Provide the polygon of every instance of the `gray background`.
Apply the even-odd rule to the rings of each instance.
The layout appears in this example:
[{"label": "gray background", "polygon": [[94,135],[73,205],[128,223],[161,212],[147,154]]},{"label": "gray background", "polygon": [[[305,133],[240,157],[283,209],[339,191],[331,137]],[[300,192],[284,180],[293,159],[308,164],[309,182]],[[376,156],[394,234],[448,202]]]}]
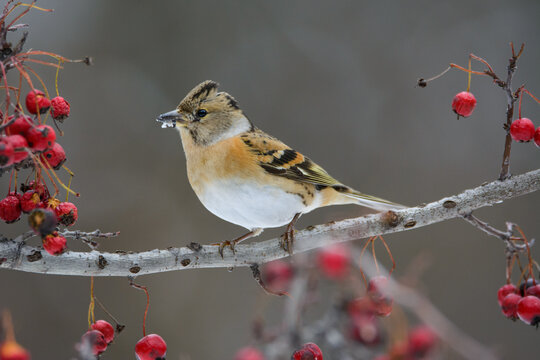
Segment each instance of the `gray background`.
[{"label": "gray background", "polygon": [[[33,12],[23,20],[32,26],[27,48],[51,50],[74,59],[88,54],[96,59],[93,67],[68,63],[60,75],[60,91],[72,104],[72,115],[63,126],[66,136],[59,140],[68,152],[68,166],[77,173],[72,186],[80,192],[78,229],[121,230],[121,238],[103,241],[102,250],[128,249],[134,251],[184,245],[192,241],[209,243],[239,236],[244,230],[213,216],[201,205],[188,184],[179,137],[174,131],[160,129],[154,121],[157,114],[173,109],[186,92],[202,80],[213,79],[236,98],[251,120],[259,127],[305,153],[345,183],[372,194],[410,205],[436,200],[498,177],[503,148],[505,95],[486,78],[473,77],[472,90],[479,101],[473,117],[457,121],[449,108],[453,95],[466,87],[466,74],[455,71],[424,89],[414,88],[416,78],[435,75],[453,61],[465,65],[469,51],[488,59],[499,74],[503,74],[509,54],[508,41],[527,44],[515,81],[540,95],[538,1],[369,2],[351,1],[202,1],[40,1],[39,5],[57,10],[52,14]],[[398,262],[398,277],[420,253],[430,257],[431,265],[422,277],[422,289],[446,315],[475,338],[499,351],[505,359],[537,355],[539,333],[521,323],[508,321],[500,313],[495,292],[504,282],[503,245],[462,221],[455,220],[386,238]],[[230,359],[237,348],[251,342],[250,323],[261,311],[261,291],[245,268],[231,272],[221,269],[168,273],[142,277],[138,280],[152,289],[148,331],[160,333],[169,344],[169,360],[188,355],[193,359]],[[74,354],[73,345],[85,330],[89,279],[0,271],[0,306],[12,309],[19,341],[34,352],[34,359],[67,359]],[[129,287],[126,279],[97,279],[96,294],[128,327],[106,354],[105,359],[130,359],[134,344],[139,337],[145,294]],[[531,238],[540,234],[537,212],[540,194],[535,194],[476,212],[481,218],[501,228],[507,220],[518,222]],[[511,171],[518,174],[538,167],[540,151],[531,144],[513,144]],[[299,227],[364,214],[361,208],[350,206],[319,210],[302,218]],[[266,316],[280,318],[283,298],[266,298]],[[524,114],[540,125],[540,107],[528,98],[524,101]],[[0,225],[1,232],[14,235],[27,228],[23,220],[15,226]],[[37,66],[45,76],[52,91],[54,70]],[[261,236],[268,239],[279,231],[268,231]],[[2,177],[0,185],[7,189],[7,177]],[[70,248],[85,249],[70,242]]]}]

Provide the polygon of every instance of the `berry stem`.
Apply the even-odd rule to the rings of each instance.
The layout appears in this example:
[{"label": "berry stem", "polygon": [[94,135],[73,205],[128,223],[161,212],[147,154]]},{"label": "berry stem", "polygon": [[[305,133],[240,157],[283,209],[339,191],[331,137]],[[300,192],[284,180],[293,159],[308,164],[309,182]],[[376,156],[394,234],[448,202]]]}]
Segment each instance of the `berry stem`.
[{"label": "berry stem", "polygon": [[56,70],[55,80],[55,84],[56,96],[59,96],[58,83],[59,71],[63,62],[62,60],[59,60],[58,66]]},{"label": "berry stem", "polygon": [[473,54],[471,54],[469,55],[468,68],[469,72],[468,73],[468,77],[467,92],[470,92],[471,76],[471,61]]},{"label": "berry stem", "polygon": [[5,309],[2,314],[2,320],[3,329],[5,333],[4,340],[4,342],[15,342],[15,336],[13,327],[12,318],[11,314],[9,310]]},{"label": "berry stem", "polygon": [[[43,166],[50,178],[50,176],[48,170],[52,170],[51,172],[55,178],[58,183],[67,191],[79,198],[80,194],[72,190],[61,181],[58,177],[55,172],[51,167],[46,158],[43,157],[43,161],[45,162],[46,166],[46,168],[42,163],[39,158],[36,158],[42,167]],[[55,196],[58,192],[58,189],[51,177],[51,181],[52,181],[56,191]]]},{"label": "berry stem", "polygon": [[144,291],[146,295],[146,305],[143,320],[143,337],[146,336],[146,322],[149,306],[150,301],[149,296],[149,292],[147,288],[147,287],[134,283],[133,279],[131,277],[130,279],[130,286]]},{"label": "berry stem", "polygon": [[4,62],[0,62],[0,66],[2,70],[2,76],[4,81],[6,92],[6,97],[5,101],[6,105],[5,115],[3,121],[3,123],[7,122],[9,117],[8,114],[9,110],[9,106],[11,102],[10,95],[9,87],[8,87],[6,71],[5,67],[3,63]]},{"label": "berry stem", "polygon": [[459,65],[452,63],[449,65],[451,68],[455,68],[460,70],[471,74],[482,75],[489,75],[484,72],[475,71],[471,70],[469,70]]},{"label": "berry stem", "polygon": [[90,287],[90,302],[88,312],[88,326],[90,330],[92,325],[95,321],[94,308],[95,308],[94,295],[94,278],[95,277],[91,276]]},{"label": "berry stem", "polygon": [[386,242],[383,238],[382,236],[378,236],[385,248],[390,258],[392,263],[392,267],[389,272],[389,276],[392,274],[396,267],[396,264],[392,254]]},{"label": "berry stem", "polygon": [[93,298],[100,308],[114,321],[116,325],[119,325],[120,323],[107,309],[96,296],[93,296]]},{"label": "berry stem", "polygon": [[374,261],[375,267],[378,275],[379,273],[380,275],[380,270],[376,256],[374,244],[376,239],[376,237],[375,237],[371,239],[371,246],[372,254]]}]

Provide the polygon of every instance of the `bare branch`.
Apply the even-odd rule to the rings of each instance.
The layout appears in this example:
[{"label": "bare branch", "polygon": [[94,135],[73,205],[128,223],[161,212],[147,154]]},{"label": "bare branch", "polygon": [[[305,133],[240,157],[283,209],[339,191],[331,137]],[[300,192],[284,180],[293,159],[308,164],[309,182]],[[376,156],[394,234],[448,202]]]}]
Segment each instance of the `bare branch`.
[{"label": "bare branch", "polygon": [[[211,245],[172,248],[135,253],[121,252],[107,253],[95,251],[87,252],[75,252],[69,251],[59,256],[50,256],[39,248],[24,245],[19,241],[10,240],[0,241],[0,268],[38,273],[85,276],[131,276],[186,269],[248,266],[264,263],[289,256],[280,246],[280,237],[270,240],[237,246],[234,254],[226,250],[223,258],[218,254],[219,247]],[[540,190],[540,168],[521,175],[513,176],[504,181],[497,180],[426,205],[409,208],[394,212],[381,213],[310,227],[295,233],[295,240],[293,254],[304,252],[335,242],[349,241],[379,235],[404,231],[463,216],[479,208],[500,203],[505,200]],[[182,241],[189,242],[189,238]]]}]

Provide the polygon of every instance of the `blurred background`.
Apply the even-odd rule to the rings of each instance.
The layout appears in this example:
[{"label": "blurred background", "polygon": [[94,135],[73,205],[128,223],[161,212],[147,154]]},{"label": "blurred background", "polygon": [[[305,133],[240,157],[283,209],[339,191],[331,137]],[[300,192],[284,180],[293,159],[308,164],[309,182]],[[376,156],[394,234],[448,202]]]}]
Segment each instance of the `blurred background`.
[{"label": "blurred background", "polygon": [[[453,70],[424,89],[415,87],[417,78],[434,76],[453,62],[466,66],[470,51],[488,60],[499,75],[505,76],[510,41],[527,44],[513,84],[526,83],[529,90],[540,96],[539,1],[462,1],[445,2],[275,1],[182,1],[136,2],[43,0],[38,5],[56,10],[50,14],[33,11],[22,21],[31,25],[27,48],[52,51],[70,58],[94,57],[94,67],[67,63],[59,78],[60,94],[70,101],[72,114],[62,127],[66,136],[59,140],[69,156],[66,165],[76,173],[72,187],[83,195],[73,200],[79,209],[78,230],[122,231],[119,238],[102,241],[101,250],[143,250],[185,245],[192,241],[206,244],[239,237],[245,231],[214,216],[201,205],[187,182],[185,160],[177,132],[160,128],[155,116],[173,109],[188,91],[202,80],[213,79],[234,96],[254,124],[315,160],[341,181],[362,191],[408,205],[433,201],[498,178],[504,143],[505,95],[489,78],[473,77],[471,89],[479,103],[472,117],[457,121],[449,106],[455,94],[466,89],[467,74]],[[502,358],[530,357],[538,351],[538,332],[522,323],[508,321],[500,312],[495,291],[506,282],[503,244],[458,219],[386,237],[397,263],[398,278],[419,255],[429,257],[431,265],[422,275],[420,290],[465,332],[498,352]],[[251,322],[258,315],[280,320],[285,299],[265,296],[245,267],[230,272],[225,269],[183,271],[140,277],[138,282],[150,288],[151,303],[147,328],[162,335],[169,345],[168,359],[231,359],[236,349],[253,342]],[[0,270],[0,307],[12,309],[18,341],[33,352],[35,359],[68,359],[76,354],[73,347],[85,330],[89,295],[89,278],[38,275]],[[145,296],[122,278],[97,278],[96,294],[127,327],[104,359],[131,358],[135,342],[140,338]],[[479,217],[502,230],[506,221],[516,221],[530,238],[540,236],[538,217],[539,192],[475,212]],[[532,144],[512,144],[511,171],[516,174],[538,168],[540,153]],[[348,206],[319,210],[301,218],[298,227],[365,214],[363,208]],[[540,106],[525,97],[522,113],[540,126]],[[26,229],[25,219],[14,225],[0,224],[0,232],[13,237]],[[54,87],[54,69],[40,68],[51,91]],[[262,240],[277,236],[282,229],[262,233]],[[1,189],[7,188],[8,177],[0,178]],[[86,249],[70,242],[70,249]]]}]

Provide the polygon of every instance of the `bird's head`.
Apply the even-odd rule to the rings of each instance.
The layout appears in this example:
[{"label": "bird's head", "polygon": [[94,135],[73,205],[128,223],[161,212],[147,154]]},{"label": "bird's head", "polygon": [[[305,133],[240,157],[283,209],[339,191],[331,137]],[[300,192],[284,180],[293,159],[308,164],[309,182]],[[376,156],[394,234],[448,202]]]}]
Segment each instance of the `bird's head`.
[{"label": "bird's head", "polygon": [[211,145],[222,140],[229,138],[246,131],[253,129],[253,126],[239,107],[235,99],[227,93],[217,91],[219,84],[213,81],[207,80],[198,85],[188,93],[175,110],[159,115],[157,121],[161,122],[163,127],[177,128],[181,132],[186,132],[190,134],[196,144],[204,146]]}]

